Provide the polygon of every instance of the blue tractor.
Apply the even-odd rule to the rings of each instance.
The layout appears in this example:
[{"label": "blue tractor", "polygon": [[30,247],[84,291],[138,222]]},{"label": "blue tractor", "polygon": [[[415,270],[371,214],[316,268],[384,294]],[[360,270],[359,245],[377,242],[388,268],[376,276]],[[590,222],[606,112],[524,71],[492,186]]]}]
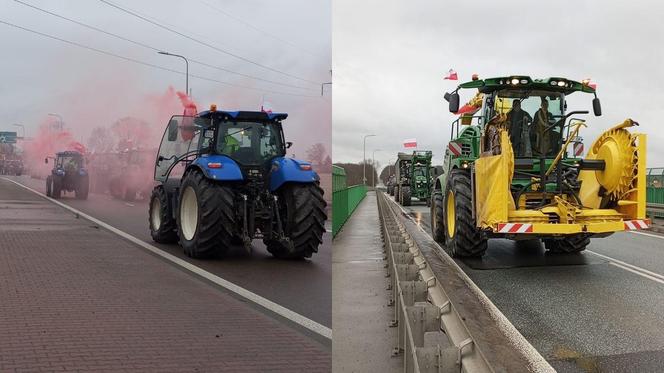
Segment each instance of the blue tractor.
[{"label": "blue tractor", "polygon": [[[86,168],[83,154],[76,151],[65,151],[57,153],[53,158],[54,164],[51,173],[46,180],[46,192],[47,196],[57,199],[61,198],[63,192],[74,192],[77,199],[87,200],[89,189],[89,176]],[[46,158],[44,163],[48,163],[49,158]]]},{"label": "blue tractor", "polygon": [[207,258],[224,254],[232,244],[242,244],[249,250],[253,239],[262,239],[270,253],[276,257],[290,259],[307,258],[317,251],[325,231],[326,207],[318,175],[308,162],[285,157],[286,151],[293,143],[285,142],[281,123],[288,114],[242,111],[217,111],[213,104],[210,110],[199,113],[197,117],[185,116],[173,116],[169,122],[162,139],[156,160],[154,177],[158,184],[152,191],[149,208],[149,222],[152,239],[160,244],[179,241],[186,255],[195,258]]}]

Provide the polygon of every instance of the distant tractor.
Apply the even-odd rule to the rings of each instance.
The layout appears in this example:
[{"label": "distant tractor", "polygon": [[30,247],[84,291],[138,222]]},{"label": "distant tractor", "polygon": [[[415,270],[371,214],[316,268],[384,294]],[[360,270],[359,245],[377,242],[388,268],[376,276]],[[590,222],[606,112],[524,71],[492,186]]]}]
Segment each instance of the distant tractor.
[{"label": "distant tractor", "polygon": [[387,193],[391,196],[394,196],[395,184],[395,175],[390,175],[387,181],[386,185],[387,189]]},{"label": "distant tractor", "polygon": [[129,202],[139,199],[147,199],[153,187],[153,181],[147,170],[155,156],[156,150],[131,149],[115,154],[118,159],[119,167],[115,169],[110,177],[108,188],[112,196]]},{"label": "distant tractor", "polygon": [[399,152],[397,156],[397,160],[394,167],[395,171],[394,182],[394,189],[393,194],[395,201],[404,206],[411,206],[411,188],[410,177],[412,162],[412,154],[403,153]]},{"label": "distant tractor", "polygon": [[411,154],[403,153],[399,153],[395,164],[394,189],[392,194],[397,202],[404,206],[410,206],[412,203],[412,198],[416,198],[420,201],[426,202],[427,206],[429,205],[429,200],[431,188],[431,165],[432,151],[415,151]]},{"label": "distant tractor", "polygon": [[[587,81],[579,82],[563,78],[532,79],[527,76],[507,76],[466,82],[445,96],[451,112],[461,116],[452,123],[452,138],[446,149],[443,172],[435,181],[431,207],[431,226],[433,237],[444,245],[456,257],[484,256],[489,238],[505,238],[515,240],[541,240],[548,251],[555,253],[575,253],[585,250],[592,237],[606,237],[615,232],[648,228],[650,222],[646,217],[645,161],[646,151],[646,135],[628,132],[628,128],[639,125],[630,118],[603,133],[590,147],[584,158],[578,131],[587,125],[582,117],[589,111],[567,111],[569,95],[579,92],[593,95],[592,105],[595,116],[601,115],[601,107],[594,88]],[[458,92],[461,88],[477,90],[474,98],[460,109]]]},{"label": "distant tractor", "polygon": [[[55,157],[51,158],[54,162],[53,168],[50,175],[46,179],[46,192],[47,196],[57,199],[62,197],[63,192],[71,192],[75,193],[75,198],[84,200],[87,199],[89,190],[89,178],[83,155],[76,151],[65,151],[57,153]],[[49,158],[45,158],[45,163],[48,163]]]},{"label": "distant tractor", "polygon": [[149,223],[152,237],[156,242],[167,243],[179,241],[187,256],[198,258],[206,258],[225,253],[234,244],[242,244],[250,250],[252,239],[262,239],[271,254],[279,258],[307,258],[317,251],[325,231],[326,207],[318,175],[308,162],[285,157],[286,150],[293,144],[284,140],[282,122],[288,114],[241,111],[217,111],[213,104],[210,111],[201,112],[196,116],[173,116],[165,130],[156,161],[154,179],[160,184],[152,190],[149,211]]}]

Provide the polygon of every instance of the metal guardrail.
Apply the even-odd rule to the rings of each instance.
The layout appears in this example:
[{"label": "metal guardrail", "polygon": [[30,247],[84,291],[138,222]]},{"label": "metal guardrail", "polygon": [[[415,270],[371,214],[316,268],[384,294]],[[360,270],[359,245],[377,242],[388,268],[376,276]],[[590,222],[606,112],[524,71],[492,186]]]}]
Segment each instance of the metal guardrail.
[{"label": "metal guardrail", "polygon": [[664,204],[654,203],[647,203],[646,208],[646,213],[649,218],[660,218],[664,217]]},{"label": "metal guardrail", "polygon": [[390,279],[388,289],[393,293],[389,305],[394,307],[394,318],[390,326],[399,328],[393,355],[404,353],[404,372],[426,373],[471,372],[494,372],[473,340],[465,324],[424,258],[417,244],[388,202],[380,191],[377,195],[385,257],[388,263],[386,276]]}]

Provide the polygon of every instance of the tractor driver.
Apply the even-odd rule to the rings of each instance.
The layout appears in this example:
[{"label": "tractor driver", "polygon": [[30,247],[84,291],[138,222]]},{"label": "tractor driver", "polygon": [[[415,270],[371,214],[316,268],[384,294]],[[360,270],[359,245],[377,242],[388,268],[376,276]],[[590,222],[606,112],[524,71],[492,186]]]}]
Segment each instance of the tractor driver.
[{"label": "tractor driver", "polygon": [[[521,109],[521,102],[519,99],[515,99],[512,103],[512,109],[507,114],[507,123],[510,136],[510,140],[512,144],[514,153],[518,156],[523,156],[527,151],[527,141],[529,129],[529,123],[532,123],[532,118],[529,113]],[[523,135],[525,130],[526,134],[525,139]]]},{"label": "tractor driver", "polygon": [[533,125],[535,133],[535,143],[534,150],[537,154],[546,156],[552,150],[552,136],[551,129],[549,127],[553,121],[553,115],[548,110],[548,106],[549,104],[546,97],[541,97],[541,106],[535,114],[535,119]]}]

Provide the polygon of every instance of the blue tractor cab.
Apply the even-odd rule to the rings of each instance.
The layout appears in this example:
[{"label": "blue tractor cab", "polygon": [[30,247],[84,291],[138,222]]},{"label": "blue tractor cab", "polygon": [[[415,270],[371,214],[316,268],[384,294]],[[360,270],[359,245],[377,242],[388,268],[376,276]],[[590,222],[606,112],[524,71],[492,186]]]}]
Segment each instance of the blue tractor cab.
[{"label": "blue tractor cab", "polygon": [[49,163],[49,158],[53,160],[53,167],[50,175],[47,176],[46,183],[46,192],[47,196],[58,199],[61,198],[63,193],[68,192],[74,192],[77,199],[87,199],[89,192],[89,177],[83,154],[77,151],[64,151],[56,153],[55,157],[49,157],[45,159],[45,163]]},{"label": "blue tractor cab", "polygon": [[262,239],[270,253],[279,258],[297,258],[310,257],[322,242],[326,217],[322,190],[319,185],[319,178],[309,162],[284,157],[291,144],[284,139],[282,123],[288,114],[245,111],[224,111],[212,109],[194,116],[173,116],[166,127],[155,164],[154,178],[158,183],[152,193],[150,205],[150,228],[153,239],[158,242],[180,242],[186,254],[193,257],[208,257],[223,253],[234,243],[242,243],[249,249],[252,239]]}]

